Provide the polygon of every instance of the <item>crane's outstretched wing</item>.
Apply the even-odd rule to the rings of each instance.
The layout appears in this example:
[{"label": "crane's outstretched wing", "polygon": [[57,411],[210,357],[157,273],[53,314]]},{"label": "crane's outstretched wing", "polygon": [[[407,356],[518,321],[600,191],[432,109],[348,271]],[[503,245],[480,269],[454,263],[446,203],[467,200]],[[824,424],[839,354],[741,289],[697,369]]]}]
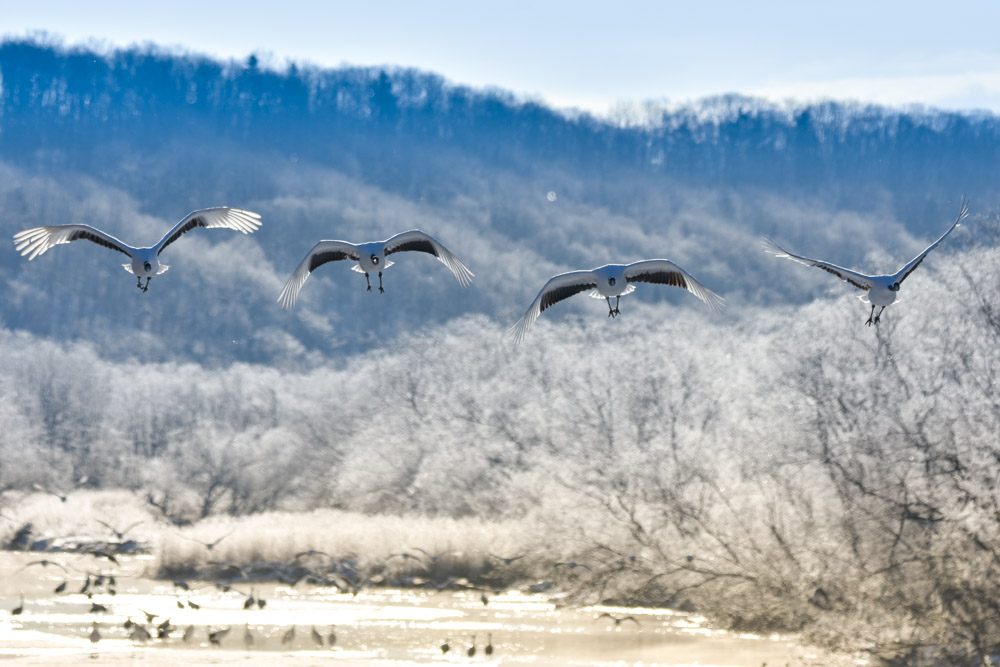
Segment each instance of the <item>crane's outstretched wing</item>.
[{"label": "crane's outstretched wing", "polygon": [[561,301],[581,292],[596,288],[598,284],[598,276],[592,271],[574,271],[554,276],[545,284],[525,313],[508,331],[508,335],[515,345],[519,344],[532,324],[544,310]]},{"label": "crane's outstretched wing", "polygon": [[918,267],[928,253],[944,240],[969,214],[969,205],[963,196],[959,214],[953,224],[934,242],[930,245],[921,253],[898,271],[894,276],[894,282],[898,283],[902,283],[909,274]]},{"label": "crane's outstretched wing", "polygon": [[360,254],[356,246],[344,241],[319,241],[307,254],[286,282],[278,299],[283,308],[291,310],[294,306],[299,293],[304,283],[313,270],[327,262],[349,259],[356,261],[360,259]]},{"label": "crane's outstretched wing", "polygon": [[635,262],[626,266],[624,272],[626,279],[629,283],[642,282],[657,284],[664,284],[685,289],[701,300],[716,312],[721,311],[725,301],[722,297],[701,284],[683,269],[671,261],[663,259],[654,259]]},{"label": "crane's outstretched wing", "polygon": [[449,268],[463,287],[467,287],[471,282],[474,275],[464,263],[434,238],[419,230],[410,230],[391,237],[385,241],[384,254],[387,256],[395,252],[410,251],[424,252],[433,255]]},{"label": "crane's outstretched wing", "polygon": [[169,245],[189,231],[197,227],[212,228],[226,228],[239,231],[245,234],[254,232],[261,227],[260,215],[254,212],[226,207],[215,207],[198,210],[189,214],[174,226],[156,245],[158,256]]},{"label": "crane's outstretched wing", "polygon": [[762,242],[766,251],[778,257],[788,258],[794,261],[810,266],[817,267],[834,275],[854,286],[862,290],[869,291],[872,285],[871,277],[830,263],[801,256],[788,252],[771,239],[765,237]]},{"label": "crane's outstretched wing", "polygon": [[88,240],[101,246],[115,250],[131,257],[135,249],[122,242],[116,238],[93,227],[81,224],[71,224],[69,225],[46,226],[29,229],[16,233],[13,238],[16,249],[23,256],[27,255],[29,261],[44,253],[53,246],[79,240]]}]

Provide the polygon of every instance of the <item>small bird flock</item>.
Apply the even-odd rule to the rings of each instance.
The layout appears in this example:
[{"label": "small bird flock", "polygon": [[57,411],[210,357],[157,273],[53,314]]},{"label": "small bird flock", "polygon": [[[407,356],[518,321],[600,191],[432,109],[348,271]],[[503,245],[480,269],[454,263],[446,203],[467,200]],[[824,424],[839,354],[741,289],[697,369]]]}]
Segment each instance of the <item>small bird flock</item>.
[{"label": "small bird flock", "polygon": [[[26,556],[0,591],[0,625],[15,630],[38,630],[69,639],[78,650],[85,646],[93,660],[131,644],[131,650],[184,649],[185,663],[228,662],[236,650],[257,664],[281,654],[308,652],[307,659],[344,658],[354,665],[368,655],[399,663],[447,661],[465,663],[535,659],[548,642],[543,638],[548,632],[568,633],[616,647],[665,630],[708,626],[708,620],[683,613],[614,607],[539,606],[530,597],[561,585],[577,586],[602,582],[615,575],[647,576],[650,560],[639,554],[592,548],[578,560],[552,562],[552,554],[543,548],[497,553],[470,545],[469,549],[408,547],[405,551],[367,558],[309,548],[283,560],[258,561],[244,566],[216,559],[220,547],[233,532],[197,538],[174,531],[177,538],[199,544],[207,566],[182,565],[180,570],[148,571],[136,529],[147,520],[125,523],[94,518],[107,532],[104,538],[91,537],[71,551],[47,552],[42,560]],[[14,583],[32,587],[33,595],[7,598]],[[191,651],[230,652],[230,657],[194,658]],[[693,554],[675,564],[683,569],[701,569]],[[444,616],[413,614],[412,609],[447,610]],[[38,582],[57,582],[51,594],[41,592]],[[401,595],[399,589],[423,590],[411,596]],[[45,576],[28,577],[41,567]]]},{"label": "small bird flock", "polygon": [[[667,259],[647,259],[627,264],[608,264],[589,270],[570,271],[553,276],[543,286],[521,318],[508,329],[507,337],[516,347],[522,342],[531,326],[546,309],[576,294],[588,292],[591,297],[607,301],[609,319],[618,317],[621,297],[632,293],[640,282],[684,289],[718,313],[724,305],[724,299],[701,283],[679,265]],[[215,207],[197,210],[184,217],[155,244],[147,247],[134,247],[90,225],[76,224],[37,227],[18,232],[13,238],[16,250],[31,261],[56,245],[83,239],[130,257],[123,267],[137,278],[137,289],[147,293],[152,277],[162,274],[170,268],[160,262],[160,255],[168,246],[194,228],[223,228],[250,234],[261,227],[261,216],[255,212],[229,207]],[[286,281],[276,301],[288,311],[294,308],[300,292],[311,273],[327,263],[350,260],[352,270],[365,275],[367,291],[373,291],[372,276],[378,277],[378,293],[384,293],[383,272],[394,264],[387,256],[403,252],[418,252],[432,255],[449,269],[463,288],[471,285],[474,274],[460,259],[434,237],[420,230],[409,230],[380,241],[357,243],[339,240],[321,240],[312,247]],[[764,250],[780,258],[785,258],[826,271],[864,292],[860,298],[872,307],[865,325],[878,324],[885,308],[896,301],[903,282],[923,261],[969,214],[969,205],[963,198],[958,216],[949,228],[922,252],[893,274],[868,275],[827,262],[791,253],[770,238],[763,239]]]}]

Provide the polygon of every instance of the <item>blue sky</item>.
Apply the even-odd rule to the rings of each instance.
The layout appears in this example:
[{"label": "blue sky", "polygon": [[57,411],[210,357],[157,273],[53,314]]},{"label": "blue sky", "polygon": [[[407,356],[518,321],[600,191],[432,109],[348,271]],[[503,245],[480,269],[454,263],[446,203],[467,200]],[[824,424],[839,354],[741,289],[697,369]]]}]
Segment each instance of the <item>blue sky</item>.
[{"label": "blue sky", "polygon": [[363,2],[309,2],[301,0],[225,2],[174,0],[168,3],[109,0],[32,2],[0,0],[0,35],[18,37],[44,30],[72,45],[94,41],[111,46],[150,42],[228,59],[259,53],[279,67],[290,60],[325,65],[401,65],[436,72],[453,82],[481,87],[495,86],[563,108],[579,108],[602,114],[624,102],[652,100],[681,103],[705,96],[736,92],[779,100],[854,99],[892,105],[923,104],[952,109],[989,109],[1000,113],[1000,3],[987,0],[948,3],[909,1],[642,2],[536,1],[374,0]]}]

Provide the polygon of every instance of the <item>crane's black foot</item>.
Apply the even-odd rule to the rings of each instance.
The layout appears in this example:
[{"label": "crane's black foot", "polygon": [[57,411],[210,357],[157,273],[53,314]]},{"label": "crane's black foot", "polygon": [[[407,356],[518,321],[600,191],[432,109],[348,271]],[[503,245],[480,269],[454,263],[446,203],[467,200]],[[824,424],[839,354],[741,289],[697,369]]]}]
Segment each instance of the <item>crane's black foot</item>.
[{"label": "crane's black foot", "polygon": [[870,316],[866,322],[865,324],[868,326],[871,326],[873,322],[873,318]]},{"label": "crane's black foot", "polygon": [[384,293],[385,291],[384,289],[380,284],[379,289],[379,293]]},{"label": "crane's black foot", "polygon": [[141,287],[141,291],[146,292],[148,292],[148,285]]},{"label": "crane's black foot", "polygon": [[367,291],[372,291],[372,286],[369,284],[367,287]]},{"label": "crane's black foot", "polygon": [[620,309],[619,311],[618,307],[615,307],[612,312],[615,317],[619,315],[620,315]]},{"label": "crane's black foot", "polygon": [[874,318],[874,323],[877,324],[880,322],[880,315]]}]

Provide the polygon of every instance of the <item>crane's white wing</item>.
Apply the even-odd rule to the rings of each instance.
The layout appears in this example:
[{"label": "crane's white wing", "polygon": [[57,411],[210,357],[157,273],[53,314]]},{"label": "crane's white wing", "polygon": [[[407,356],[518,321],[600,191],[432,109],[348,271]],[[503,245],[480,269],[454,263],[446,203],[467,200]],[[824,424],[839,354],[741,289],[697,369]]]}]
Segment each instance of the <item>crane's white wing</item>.
[{"label": "crane's white wing", "polygon": [[81,224],[46,226],[29,229],[16,233],[13,238],[16,249],[23,256],[27,254],[29,261],[42,254],[55,245],[67,243],[77,240],[87,240],[97,244],[117,251],[131,257],[135,249],[122,242],[116,238],[93,227]]},{"label": "crane's white wing", "polygon": [[226,228],[239,231],[245,234],[254,232],[261,227],[260,215],[254,212],[226,207],[215,207],[198,210],[189,214],[174,226],[155,246],[158,255],[168,246],[187,232],[197,227],[212,228]]},{"label": "crane's white wing", "polygon": [[449,268],[463,287],[467,287],[471,282],[474,275],[464,263],[434,238],[419,230],[410,230],[391,237],[384,242],[384,254],[387,256],[395,252],[410,251],[424,252],[433,255]]},{"label": "crane's white wing", "polygon": [[895,282],[902,283],[909,274],[918,267],[928,253],[944,240],[969,214],[969,206],[967,202],[963,197],[959,213],[956,219],[949,229],[930,245],[921,253],[898,271],[893,277]]},{"label": "crane's white wing", "polygon": [[525,313],[508,331],[508,335],[515,345],[519,344],[530,327],[543,311],[558,302],[584,291],[596,288],[598,284],[598,276],[592,271],[574,271],[554,276],[545,284]]},{"label": "crane's white wing", "polygon": [[357,247],[348,242],[332,240],[334,241],[320,241],[310,250],[286,282],[278,299],[284,309],[292,309],[296,303],[299,292],[310,273],[318,267],[328,262],[349,259],[357,261],[361,257]]},{"label": "crane's white wing", "polygon": [[765,237],[762,242],[766,251],[778,257],[788,258],[808,266],[814,266],[830,273],[858,288],[866,291],[870,290],[872,283],[871,277],[830,263],[801,256],[788,252],[771,239]]},{"label": "crane's white wing", "polygon": [[664,284],[685,289],[707,304],[711,309],[717,312],[721,310],[724,304],[724,299],[700,283],[679,266],[669,260],[661,259],[653,259],[635,262],[626,266],[624,272],[626,279],[629,283],[642,282],[657,284]]}]

